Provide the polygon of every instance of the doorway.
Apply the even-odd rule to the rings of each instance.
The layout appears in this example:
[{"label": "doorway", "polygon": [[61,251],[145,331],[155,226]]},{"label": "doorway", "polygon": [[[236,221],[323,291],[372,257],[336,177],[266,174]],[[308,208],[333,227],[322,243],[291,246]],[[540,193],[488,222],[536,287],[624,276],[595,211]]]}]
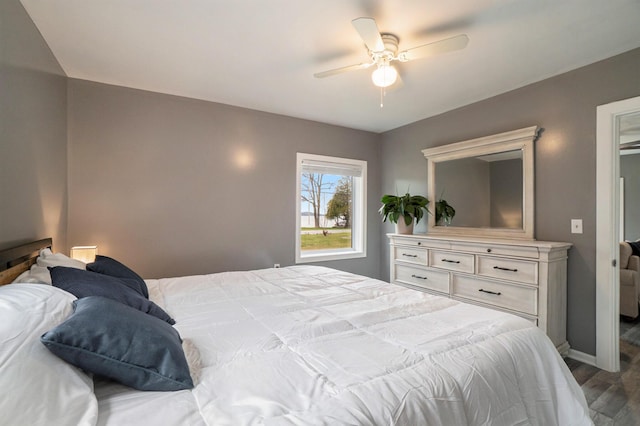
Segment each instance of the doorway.
[{"label": "doorway", "polygon": [[619,338],[619,265],[620,205],[620,149],[621,127],[625,117],[629,117],[640,112],[640,97],[638,97],[603,105],[597,107],[597,144],[596,151],[597,159],[596,182],[596,348],[596,366],[607,371],[617,372],[620,368]]}]

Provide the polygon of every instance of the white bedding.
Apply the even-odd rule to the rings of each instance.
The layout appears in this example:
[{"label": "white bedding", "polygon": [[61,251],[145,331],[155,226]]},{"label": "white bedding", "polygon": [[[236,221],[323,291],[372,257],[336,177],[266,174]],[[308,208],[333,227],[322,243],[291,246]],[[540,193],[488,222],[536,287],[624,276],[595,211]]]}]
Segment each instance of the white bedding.
[{"label": "white bedding", "polygon": [[583,393],[545,333],[526,320],[511,315],[438,297],[360,276],[316,266],[297,266],[287,268],[228,273],[147,281],[151,298],[177,320],[176,327],[185,341],[196,385],[192,390],[167,393],[136,391],[115,383],[97,382],[95,392],[99,400],[99,425],[239,425],[244,424],[349,425],[591,425]]},{"label": "white bedding", "polygon": [[64,321],[71,313],[74,296],[62,290],[46,285],[25,283],[0,287],[0,426],[34,426],[61,425],[90,426],[95,424],[98,412],[98,406],[93,390],[93,381],[79,369],[64,362],[51,354],[39,340],[40,335]]}]

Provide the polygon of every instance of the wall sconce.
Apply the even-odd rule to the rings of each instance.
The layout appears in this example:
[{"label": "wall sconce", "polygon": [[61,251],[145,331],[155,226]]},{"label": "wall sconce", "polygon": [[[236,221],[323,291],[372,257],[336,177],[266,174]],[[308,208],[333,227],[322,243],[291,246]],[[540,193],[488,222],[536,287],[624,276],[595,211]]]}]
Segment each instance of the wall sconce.
[{"label": "wall sconce", "polygon": [[71,258],[81,261],[85,263],[89,263],[94,262],[97,254],[97,246],[75,246],[71,248],[70,255]]}]

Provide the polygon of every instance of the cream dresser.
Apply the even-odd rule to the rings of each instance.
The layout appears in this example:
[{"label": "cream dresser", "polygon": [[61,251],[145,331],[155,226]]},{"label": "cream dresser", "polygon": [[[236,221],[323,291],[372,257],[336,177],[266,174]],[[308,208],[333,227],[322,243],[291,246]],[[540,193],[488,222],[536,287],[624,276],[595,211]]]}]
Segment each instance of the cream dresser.
[{"label": "cream dresser", "polygon": [[436,236],[388,234],[390,241],[390,274],[391,282],[427,292],[515,314],[535,322],[551,339],[561,354],[566,354],[569,348],[566,338],[566,312],[567,300],[566,289],[567,251],[572,245],[568,243]]}]

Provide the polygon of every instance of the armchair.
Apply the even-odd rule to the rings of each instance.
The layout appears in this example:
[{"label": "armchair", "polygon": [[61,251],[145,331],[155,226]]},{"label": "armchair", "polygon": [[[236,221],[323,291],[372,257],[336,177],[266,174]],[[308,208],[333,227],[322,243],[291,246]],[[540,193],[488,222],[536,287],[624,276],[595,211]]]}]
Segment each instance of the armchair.
[{"label": "armchair", "polygon": [[640,290],[640,257],[634,254],[630,244],[626,242],[620,242],[620,315],[632,318],[636,318],[639,314]]}]

